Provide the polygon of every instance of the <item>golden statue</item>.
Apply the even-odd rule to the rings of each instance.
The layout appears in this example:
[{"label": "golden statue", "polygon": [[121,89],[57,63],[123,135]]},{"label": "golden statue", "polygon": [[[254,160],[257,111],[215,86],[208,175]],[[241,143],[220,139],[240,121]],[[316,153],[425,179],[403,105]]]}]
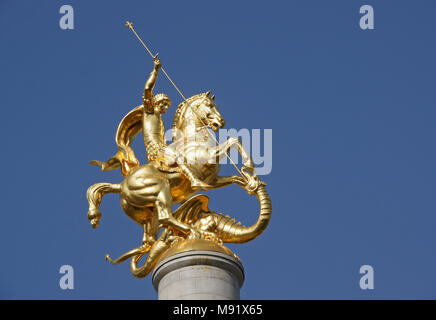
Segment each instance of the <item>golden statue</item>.
[{"label": "golden statue", "polygon": [[[99,166],[105,171],[120,168],[125,179],[120,184],[104,183],[97,183],[88,188],[87,195],[89,205],[88,218],[93,228],[97,228],[101,217],[99,209],[103,196],[108,193],[119,193],[121,206],[127,216],[144,228],[142,245],[113,260],[107,254],[105,258],[112,263],[117,264],[131,258],[131,271],[135,277],[144,277],[152,271],[157,262],[167,255],[171,248],[192,248],[201,243],[205,243],[217,247],[224,252],[232,254],[230,250],[224,246],[223,242],[242,243],[252,240],[263,232],[269,223],[271,212],[271,202],[265,188],[265,184],[256,176],[251,158],[244,149],[239,139],[230,137],[224,144],[204,147],[210,137],[214,138],[209,128],[215,131],[223,127],[225,123],[210,92],[198,94],[186,99],[181,93],[163,69],[157,55],[153,56],[154,67],[145,85],[142,104],[129,112],[119,124],[115,139],[119,151],[106,162],[93,160],[90,164]],[[200,189],[209,190],[236,184],[257,197],[260,204],[260,214],[256,223],[248,228],[230,217],[211,211],[208,207],[209,198],[205,195],[196,195]],[[177,108],[173,123],[173,144],[166,145],[162,118],[171,104],[171,99],[165,94],[152,94],[160,70],[162,70],[185,100]],[[240,170],[235,166],[240,175],[219,176],[219,159],[227,155],[231,148],[236,148],[243,158],[243,165]],[[142,130],[147,153],[148,164],[140,164],[131,146],[132,139]],[[131,23],[127,23],[146,49],[151,53],[136,33]],[[147,258],[142,266],[138,266],[139,260],[148,253]],[[181,203],[179,208],[173,212],[173,204]]]}]

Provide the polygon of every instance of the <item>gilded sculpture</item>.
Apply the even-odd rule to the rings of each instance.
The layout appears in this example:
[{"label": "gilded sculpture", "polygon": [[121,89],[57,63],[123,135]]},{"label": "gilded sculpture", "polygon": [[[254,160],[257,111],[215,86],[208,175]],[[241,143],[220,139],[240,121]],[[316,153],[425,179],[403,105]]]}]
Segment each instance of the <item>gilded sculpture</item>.
[{"label": "gilded sculpture", "polygon": [[[216,141],[209,129],[216,131],[224,126],[225,122],[219,111],[211,92],[201,93],[186,99],[164,70],[157,55],[152,54],[136,33],[131,23],[127,21],[126,26],[132,30],[153,58],[153,69],[145,85],[141,106],[132,109],[121,121],[116,132],[115,140],[118,150],[116,154],[105,162],[94,160],[90,164],[100,166],[103,171],[120,169],[124,179],[121,183],[97,183],[88,188],[87,195],[89,205],[88,218],[93,228],[98,228],[101,217],[99,209],[103,196],[108,193],[119,193],[121,206],[126,215],[143,228],[143,238],[140,246],[127,252],[115,260],[106,255],[106,259],[112,263],[117,264],[131,258],[131,271],[135,277],[145,277],[151,272],[156,264],[171,248],[189,245],[199,239],[210,241],[227,250],[222,243],[242,243],[250,241],[262,233],[268,225],[271,215],[271,202],[263,182],[256,176],[254,166],[250,156],[244,149],[239,139],[230,137],[225,143],[212,145],[211,140]],[[239,185],[249,193],[256,196],[260,205],[260,213],[256,223],[248,227],[242,225],[234,219],[212,211],[208,207],[209,197],[197,193],[202,190],[210,190],[227,186],[232,184]],[[165,131],[162,118],[171,104],[171,99],[165,94],[154,94],[153,91],[161,69],[184,99],[176,109],[172,129],[172,143],[167,146],[164,135]],[[236,148],[244,161],[241,169],[234,165],[240,175],[218,176],[220,168],[219,160],[225,156],[229,158],[228,153],[231,148]],[[132,141],[142,131],[148,162],[141,165],[131,146]],[[139,260],[148,254],[143,264],[139,266]],[[174,212],[173,204],[181,204]]]}]

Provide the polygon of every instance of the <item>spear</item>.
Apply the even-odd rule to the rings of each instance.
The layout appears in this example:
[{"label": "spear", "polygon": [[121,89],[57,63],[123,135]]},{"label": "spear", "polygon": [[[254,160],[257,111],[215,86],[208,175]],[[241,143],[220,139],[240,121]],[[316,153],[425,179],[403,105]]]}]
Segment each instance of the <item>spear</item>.
[{"label": "spear", "polygon": [[[158,54],[154,55],[153,54],[133,28],[133,23],[128,21],[126,21],[125,26],[129,28],[134,34],[153,59],[157,59]],[[185,97],[164,69],[165,68],[161,67],[162,72],[164,73],[167,78],[178,92],[185,102],[186,98]],[[248,180],[248,178],[244,175],[231,158],[226,151],[224,153],[241,176]],[[208,134],[212,137],[216,144],[219,145],[219,143],[216,139],[214,135],[208,130],[207,129]],[[203,121],[193,109],[195,115],[203,124],[206,127],[205,123]]]},{"label": "spear", "polygon": [[[159,55],[158,54],[154,55],[152,53],[139,36],[136,32],[133,27],[133,23],[128,21],[125,24],[125,26],[129,28],[134,34],[140,42],[150,55],[153,59],[157,59],[155,58]],[[165,68],[161,67],[162,72],[164,73],[167,78],[172,84],[184,100],[186,100],[185,96],[182,93],[164,69]]]}]

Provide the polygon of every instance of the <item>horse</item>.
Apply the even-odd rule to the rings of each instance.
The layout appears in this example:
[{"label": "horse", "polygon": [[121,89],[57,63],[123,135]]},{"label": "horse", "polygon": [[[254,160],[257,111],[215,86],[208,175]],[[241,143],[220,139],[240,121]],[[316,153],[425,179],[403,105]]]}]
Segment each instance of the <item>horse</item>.
[{"label": "horse", "polygon": [[[143,244],[149,249],[155,242],[161,227],[171,227],[184,237],[188,237],[192,239],[204,237],[205,232],[193,226],[175,219],[172,214],[173,204],[181,203],[193,197],[200,189],[192,187],[189,179],[183,175],[180,171],[173,168],[163,168],[156,160],[146,164],[134,166],[125,172],[125,179],[120,183],[98,183],[91,186],[86,193],[89,204],[88,218],[93,228],[97,228],[102,215],[99,209],[103,196],[109,193],[119,193],[121,206],[126,215],[138,224],[144,227],[144,235]],[[173,143],[178,146],[191,169],[198,174],[206,184],[210,186],[207,190],[224,187],[233,184],[241,186],[250,193],[254,194],[258,186],[262,184],[255,174],[252,160],[250,156],[244,149],[239,138],[231,137],[223,143],[210,148],[202,148],[202,142],[194,138],[197,133],[211,128],[215,132],[224,126],[225,122],[210,92],[193,95],[181,103],[176,111],[173,123]],[[220,168],[219,160],[234,147],[242,155],[243,165],[240,171],[241,175],[222,176],[218,175]],[[136,133],[142,124],[140,117],[136,116],[137,120],[133,126]],[[201,156],[208,161],[195,161],[199,156],[199,149]]]}]

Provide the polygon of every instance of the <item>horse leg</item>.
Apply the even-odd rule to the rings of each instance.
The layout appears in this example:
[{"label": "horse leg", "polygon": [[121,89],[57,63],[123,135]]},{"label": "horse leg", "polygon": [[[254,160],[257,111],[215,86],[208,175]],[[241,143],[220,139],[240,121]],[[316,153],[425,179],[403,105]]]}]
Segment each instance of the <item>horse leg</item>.
[{"label": "horse leg", "polygon": [[222,144],[217,146],[215,150],[215,154],[217,161],[224,155],[222,154],[228,153],[231,149],[236,147],[239,153],[241,154],[244,164],[240,172],[242,176],[232,175],[234,176],[217,176],[215,180],[212,184],[214,188],[219,188],[227,186],[232,184],[236,184],[242,187],[250,193],[253,193],[257,188],[260,182],[260,181],[254,172],[254,165],[252,160],[248,153],[245,150],[240,140],[234,137],[230,137],[227,141]]},{"label": "horse leg", "polygon": [[143,226],[144,230],[143,237],[142,241],[143,245],[152,246],[156,240],[157,239],[157,235],[159,231],[157,220],[156,218],[157,214],[156,210],[153,210],[153,214],[151,218],[147,220]]},{"label": "horse leg", "polygon": [[89,187],[87,191],[87,197],[89,204],[89,210],[87,216],[90,221],[92,227],[97,228],[99,224],[101,217],[101,212],[99,211],[99,207],[101,203],[103,196],[108,193],[120,193],[121,189],[120,184],[102,183],[98,183]]},{"label": "horse leg", "polygon": [[215,157],[218,164],[219,160],[220,159],[221,159],[223,155],[230,153],[229,152],[232,148],[236,148],[241,155],[244,164],[244,168],[252,172],[254,171],[254,165],[252,160],[250,156],[243,147],[243,146],[239,138],[234,137],[230,137],[227,141],[217,146],[217,147],[215,151]]},{"label": "horse leg", "polygon": [[155,206],[157,210],[159,223],[166,227],[171,226],[175,228],[185,234],[191,233],[194,230],[187,225],[179,221],[173,217],[172,212],[172,198],[171,194],[170,187],[168,180],[162,179],[158,185],[159,190],[155,202]]}]

